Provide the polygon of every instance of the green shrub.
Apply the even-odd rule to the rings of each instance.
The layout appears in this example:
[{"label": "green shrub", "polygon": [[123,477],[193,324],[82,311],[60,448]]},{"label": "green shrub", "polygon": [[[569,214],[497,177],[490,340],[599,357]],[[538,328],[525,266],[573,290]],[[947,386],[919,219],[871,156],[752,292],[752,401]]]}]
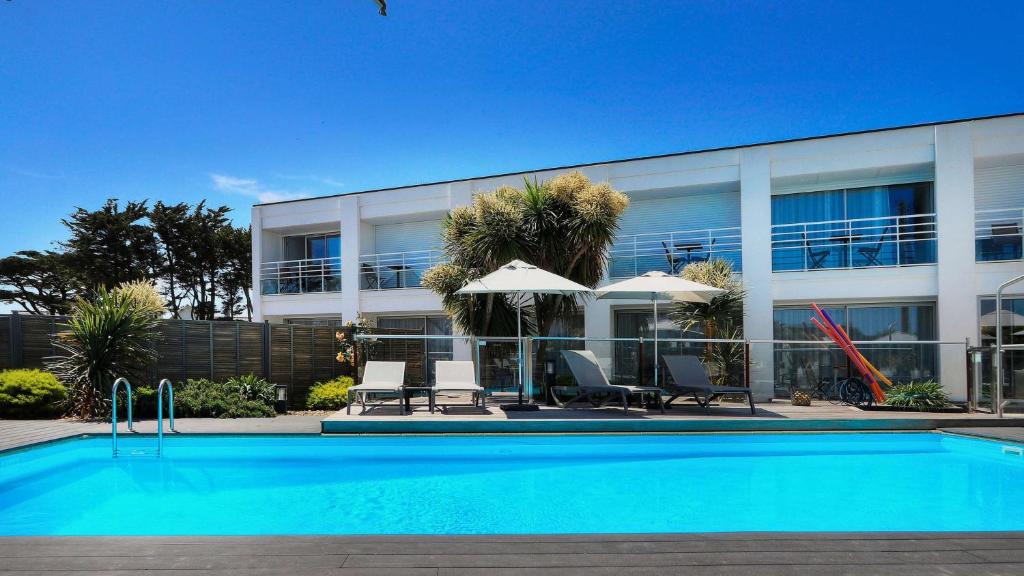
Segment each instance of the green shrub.
[{"label": "green shrub", "polygon": [[332,380],[316,384],[309,389],[307,396],[307,408],[311,410],[337,410],[342,408],[346,405],[348,390],[354,383],[353,378],[346,376],[342,376]]},{"label": "green shrub", "polygon": [[[140,386],[133,389],[133,418],[136,420],[144,418],[156,418],[157,402],[156,389],[146,386]],[[119,403],[119,417],[122,418],[126,417]],[[119,399],[122,395],[119,391]]]},{"label": "green shrub", "polygon": [[272,399],[269,404],[261,400],[244,397],[236,378],[225,382],[214,382],[206,379],[190,380],[183,383],[175,392],[175,405],[176,415],[195,417],[242,418],[253,417],[275,417]]},{"label": "green shrub", "polygon": [[225,384],[236,389],[243,399],[258,402],[273,407],[276,400],[276,393],[275,386],[264,379],[253,374],[246,375],[230,378]]},{"label": "green shrub", "polygon": [[67,399],[67,389],[53,374],[38,370],[19,369],[0,372],[0,418],[50,418],[58,416],[63,412],[64,404]]},{"label": "green shrub", "polygon": [[891,406],[919,410],[929,408],[938,408],[950,406],[949,398],[941,385],[933,380],[896,384],[886,392],[886,398],[884,404]]}]

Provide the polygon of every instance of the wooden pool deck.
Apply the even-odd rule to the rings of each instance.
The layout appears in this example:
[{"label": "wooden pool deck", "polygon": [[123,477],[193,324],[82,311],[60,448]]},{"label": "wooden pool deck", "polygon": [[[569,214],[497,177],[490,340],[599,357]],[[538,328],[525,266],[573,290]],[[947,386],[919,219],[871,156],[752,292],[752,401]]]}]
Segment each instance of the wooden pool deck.
[{"label": "wooden pool deck", "polygon": [[129,576],[148,570],[166,576],[207,574],[217,576],[239,575],[344,576],[626,576],[630,575],[743,576],[837,575],[854,576],[988,576],[1024,574],[1024,532],[1002,533],[773,533],[435,537],[195,537],[0,538],[0,576],[19,574]]}]

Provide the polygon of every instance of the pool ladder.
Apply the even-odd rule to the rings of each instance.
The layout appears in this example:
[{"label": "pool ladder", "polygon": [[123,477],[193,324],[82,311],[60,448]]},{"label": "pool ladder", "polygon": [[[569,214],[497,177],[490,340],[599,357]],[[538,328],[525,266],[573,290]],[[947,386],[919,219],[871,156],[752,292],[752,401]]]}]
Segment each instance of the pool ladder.
[{"label": "pool ladder", "polygon": [[[132,403],[132,391],[130,383],[126,378],[121,377],[115,380],[112,389],[112,454],[115,458],[119,455],[117,423],[117,391],[123,382],[127,395],[127,412],[128,430],[133,432]],[[170,431],[174,432],[174,405],[173,386],[170,380],[166,378],[160,381],[157,391],[158,413],[157,446],[156,456],[160,457],[162,453],[163,439],[163,391],[166,384],[168,393],[169,405],[169,425]]]}]

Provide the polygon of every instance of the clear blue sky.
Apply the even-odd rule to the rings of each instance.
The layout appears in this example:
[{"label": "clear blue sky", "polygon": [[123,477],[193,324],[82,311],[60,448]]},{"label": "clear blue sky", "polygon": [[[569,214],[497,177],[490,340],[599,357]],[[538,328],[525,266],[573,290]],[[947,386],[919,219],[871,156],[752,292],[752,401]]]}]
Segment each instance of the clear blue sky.
[{"label": "clear blue sky", "polygon": [[248,223],[248,207],[257,200],[326,194],[526,169],[1024,110],[1024,2],[753,2],[425,0],[391,0],[389,17],[380,17],[372,0],[194,2],[9,0],[0,3],[0,255],[27,248],[43,248],[64,234],[58,220],[75,206],[95,208],[106,198],[223,203],[234,207],[237,222]]}]

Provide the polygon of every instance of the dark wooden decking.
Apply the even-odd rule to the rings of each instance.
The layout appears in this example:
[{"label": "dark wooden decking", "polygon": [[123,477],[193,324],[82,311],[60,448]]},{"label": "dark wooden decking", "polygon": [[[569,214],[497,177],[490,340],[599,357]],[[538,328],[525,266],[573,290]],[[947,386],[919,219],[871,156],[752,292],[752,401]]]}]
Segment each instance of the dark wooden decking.
[{"label": "dark wooden decking", "polygon": [[911,533],[797,534],[775,533],[729,534],[433,537],[230,537],[0,538],[0,574],[57,574],[126,575],[152,570],[168,576],[177,574],[334,575],[470,576],[539,575],[654,575],[658,574],[767,576],[772,575],[813,575],[984,576],[1024,574],[1024,533]]}]

